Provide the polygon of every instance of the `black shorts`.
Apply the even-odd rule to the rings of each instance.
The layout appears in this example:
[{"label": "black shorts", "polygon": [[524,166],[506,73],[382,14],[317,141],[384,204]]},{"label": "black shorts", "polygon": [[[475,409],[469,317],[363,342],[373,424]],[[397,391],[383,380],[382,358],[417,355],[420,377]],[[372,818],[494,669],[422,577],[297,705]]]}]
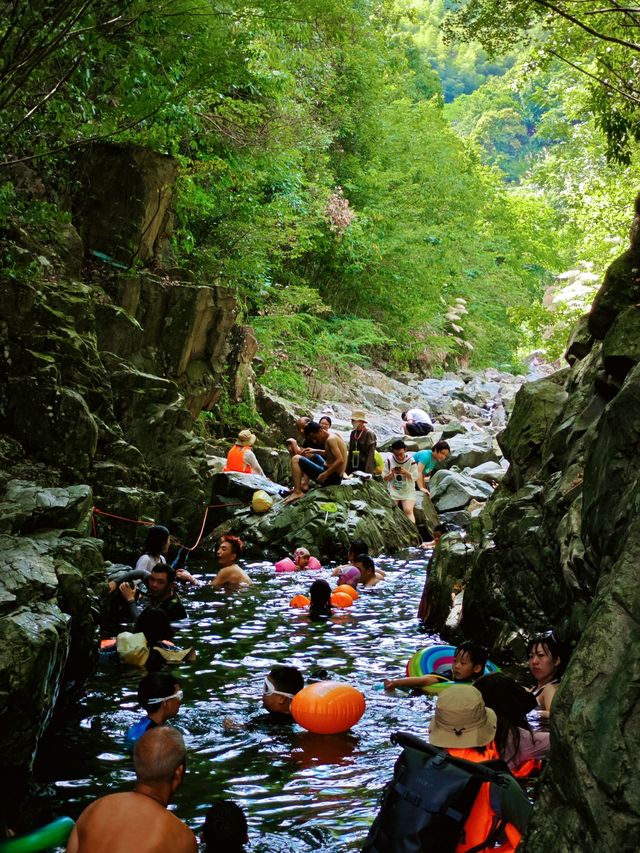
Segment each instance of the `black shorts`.
[{"label": "black shorts", "polygon": [[433,425],[425,423],[406,423],[406,433],[411,436],[424,436],[428,434],[434,430]]}]

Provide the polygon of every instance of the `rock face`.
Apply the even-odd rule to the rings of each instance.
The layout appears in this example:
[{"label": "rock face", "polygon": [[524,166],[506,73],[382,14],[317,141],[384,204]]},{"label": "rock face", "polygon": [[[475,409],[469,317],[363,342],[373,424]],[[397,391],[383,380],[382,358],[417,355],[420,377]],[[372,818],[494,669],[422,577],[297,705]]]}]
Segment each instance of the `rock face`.
[{"label": "rock face", "polygon": [[0,715],[3,721],[0,733],[0,753],[3,757],[3,778],[15,778],[17,784],[22,772],[30,767],[39,740],[60,697],[70,697],[92,672],[97,660],[98,648],[97,626],[104,589],[104,567],[99,540],[89,538],[92,498],[89,487],[38,488],[23,481],[9,481],[3,491],[1,506],[7,532],[0,535],[1,570],[0,575]]},{"label": "rock face", "polygon": [[420,539],[416,529],[391,499],[386,488],[376,481],[355,479],[342,485],[312,490],[304,498],[287,505],[278,502],[266,515],[256,515],[249,509],[243,510],[217,528],[212,534],[214,538],[223,533],[235,533],[243,538],[249,557],[277,559],[299,547],[306,547],[322,561],[342,560],[346,554],[351,540],[359,537],[368,543],[371,554],[387,553],[420,543]]},{"label": "rock face", "polygon": [[[640,601],[636,571],[640,556],[640,458],[637,453],[640,416],[640,355],[636,336],[640,251],[634,246],[610,267],[587,321],[581,320],[571,338],[567,357],[570,367],[519,389],[510,421],[498,441],[511,466],[481,515],[475,539],[479,546],[466,568],[462,634],[488,643],[493,657],[507,649],[522,661],[525,635],[550,627],[576,649],[556,697],[552,722],[552,749],[530,825],[521,848],[526,853],[566,853],[577,850],[635,851],[640,831],[640,681]],[[443,627],[442,598],[451,579],[450,558],[445,552],[436,562],[430,599],[433,629]]]}]

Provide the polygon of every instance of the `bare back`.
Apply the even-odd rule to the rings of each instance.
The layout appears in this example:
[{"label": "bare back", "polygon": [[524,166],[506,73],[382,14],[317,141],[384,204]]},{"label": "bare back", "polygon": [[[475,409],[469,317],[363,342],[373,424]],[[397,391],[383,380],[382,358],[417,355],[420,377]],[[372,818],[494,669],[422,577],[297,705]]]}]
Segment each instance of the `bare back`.
[{"label": "bare back", "polygon": [[195,834],[174,815],[166,810],[159,802],[146,795],[134,792],[128,792],[109,795],[101,798],[86,808],[80,816],[72,832],[66,849],[67,853],[163,853],[197,853],[197,844]]},{"label": "bare back", "polygon": [[326,441],[325,446],[325,462],[327,467],[331,466],[338,459],[340,463],[336,470],[338,474],[343,475],[346,469],[348,454],[348,449],[343,439],[339,436],[335,434],[331,434]]},{"label": "bare back", "polygon": [[231,585],[252,584],[252,581],[246,572],[237,565],[233,564],[224,568],[220,569],[216,576],[210,583],[215,587],[219,587],[225,585]]}]

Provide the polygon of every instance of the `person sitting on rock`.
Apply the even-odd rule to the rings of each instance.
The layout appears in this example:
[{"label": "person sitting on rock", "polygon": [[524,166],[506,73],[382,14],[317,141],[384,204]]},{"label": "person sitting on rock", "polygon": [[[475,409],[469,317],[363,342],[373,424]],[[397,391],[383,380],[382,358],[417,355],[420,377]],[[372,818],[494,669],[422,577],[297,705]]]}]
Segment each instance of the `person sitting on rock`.
[{"label": "person sitting on rock", "polygon": [[413,408],[401,413],[401,417],[403,422],[403,430],[406,435],[413,436],[423,436],[428,434],[433,431],[433,424],[429,415],[426,411],[418,408]]},{"label": "person sitting on rock", "polygon": [[400,439],[393,442],[391,446],[391,454],[385,462],[385,473],[382,477],[387,484],[389,492],[392,498],[402,509],[406,517],[415,524],[414,508],[416,499],[415,492],[415,483],[418,477],[418,466],[414,459],[407,454],[405,443]]},{"label": "person sitting on rock", "polygon": [[418,476],[417,485],[419,490],[426,494],[430,494],[427,487],[427,483],[433,470],[435,470],[438,464],[446,460],[450,454],[450,446],[446,441],[442,440],[436,443],[432,449],[428,449],[415,452],[412,456],[418,465]]},{"label": "person sitting on rock", "polygon": [[321,486],[339,485],[342,481],[347,462],[347,446],[341,437],[335,434],[331,434],[316,422],[312,421],[305,426],[305,436],[318,443],[324,448],[324,459],[318,455],[311,456],[295,455],[292,459],[293,492],[284,500],[288,503],[303,497],[302,478],[304,474]]},{"label": "person sitting on rock", "polygon": [[179,681],[171,673],[163,672],[153,672],[147,674],[139,683],[137,692],[138,702],[142,709],[146,712],[146,716],[128,729],[125,735],[125,741],[128,745],[132,745],[149,729],[164,725],[171,718],[178,714],[183,696]]},{"label": "person sitting on rock", "polygon": [[430,674],[419,676],[394,679],[384,679],[384,689],[406,688],[421,689],[445,680],[450,680],[459,683],[472,683],[483,674],[487,662],[488,656],[486,649],[474,642],[469,641],[459,644],[455,651],[452,669],[439,674]]},{"label": "person sitting on rock", "polygon": [[186,618],[187,614],[183,604],[175,589],[175,570],[165,563],[160,562],[155,565],[145,581],[148,592],[145,596],[140,589],[134,587],[130,581],[122,581],[118,587],[122,596],[127,603],[130,621],[135,622],[139,615],[141,609],[137,602],[145,604],[149,607],[157,608],[165,612],[171,621],[177,621]]},{"label": "person sitting on rock", "polygon": [[210,584],[217,588],[223,586],[231,587],[246,584],[252,584],[252,580],[244,570],[237,565],[236,561],[241,558],[245,545],[239,537],[231,535],[223,535],[220,539],[219,546],[216,554],[220,569]]},{"label": "person sitting on rock", "polygon": [[227,799],[222,799],[214,802],[207,811],[201,837],[204,847],[204,853],[242,853],[248,840],[248,826],[246,817],[241,807],[231,800]]},{"label": "person sitting on rock", "polygon": [[81,814],[71,832],[65,853],[122,853],[129,850],[138,853],[197,853],[197,841],[194,833],[166,808],[172,797],[182,783],[186,769],[186,748],[181,734],[169,725],[149,729],[136,743],[134,750],[134,763],[136,774],[136,783],[133,791],[108,794],[88,806]]},{"label": "person sitting on rock", "polygon": [[332,428],[332,420],[330,416],[326,415],[322,415],[318,420],[318,422],[322,427],[328,431]]},{"label": "person sitting on rock", "polygon": [[362,410],[354,410],[351,415],[351,421],[353,429],[349,437],[346,473],[351,474],[357,470],[373,476],[375,468],[375,455],[377,440],[375,433],[367,426],[367,414]]},{"label": "person sitting on rock", "polygon": [[248,429],[239,432],[236,442],[229,451],[223,472],[234,472],[246,474],[255,474],[263,476],[265,475],[251,448],[256,440],[256,435]]},{"label": "person sitting on rock", "polygon": [[373,559],[366,554],[359,554],[354,559],[354,566],[360,571],[362,587],[372,587],[379,583],[384,578],[384,574],[379,574],[374,563]]},{"label": "person sitting on rock", "polygon": [[567,645],[557,640],[552,630],[534,636],[527,645],[527,653],[530,671],[537,683],[530,691],[535,698],[540,709],[540,717],[550,717],[552,704],[562,676],[567,665],[569,656],[569,649]]}]

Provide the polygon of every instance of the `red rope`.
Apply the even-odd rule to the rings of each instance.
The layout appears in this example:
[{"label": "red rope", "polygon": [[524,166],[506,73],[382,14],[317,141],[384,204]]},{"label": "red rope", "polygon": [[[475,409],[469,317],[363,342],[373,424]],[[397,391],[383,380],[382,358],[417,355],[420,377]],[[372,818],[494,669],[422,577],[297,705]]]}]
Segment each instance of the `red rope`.
[{"label": "red rope", "polygon": [[[237,506],[244,506],[244,502],[236,502],[234,503],[221,503],[206,506],[204,516],[199,535],[194,545],[190,547],[184,545],[176,539],[172,540],[175,544],[187,551],[194,551],[200,543],[203,537],[209,510],[209,509],[214,508]],[[103,511],[94,506],[92,509],[92,527],[93,535],[97,537],[97,528],[95,516],[98,515],[140,525],[150,526],[155,524],[155,521],[144,521],[128,518]]]}]

